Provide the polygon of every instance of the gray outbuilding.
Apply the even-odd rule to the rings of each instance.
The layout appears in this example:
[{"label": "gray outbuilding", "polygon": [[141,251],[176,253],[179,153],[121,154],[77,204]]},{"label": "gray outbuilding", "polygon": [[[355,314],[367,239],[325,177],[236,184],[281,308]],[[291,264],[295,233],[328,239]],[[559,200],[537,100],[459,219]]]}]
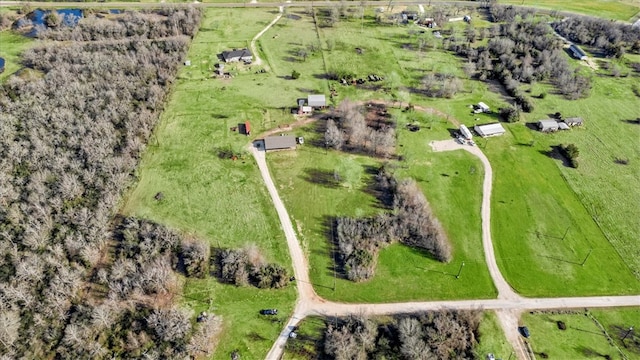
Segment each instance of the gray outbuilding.
[{"label": "gray outbuilding", "polygon": [[308,95],[308,98],[307,105],[312,107],[315,108],[322,108],[326,107],[326,98],[324,94],[320,94],[316,95]]},{"label": "gray outbuilding", "polygon": [[538,121],[538,129],[542,132],[554,132],[558,130],[559,126],[557,121],[552,119],[547,119],[543,120]]},{"label": "gray outbuilding", "polygon": [[275,150],[279,150],[296,149],[296,138],[293,136],[273,136],[264,138],[264,148],[266,151]]}]

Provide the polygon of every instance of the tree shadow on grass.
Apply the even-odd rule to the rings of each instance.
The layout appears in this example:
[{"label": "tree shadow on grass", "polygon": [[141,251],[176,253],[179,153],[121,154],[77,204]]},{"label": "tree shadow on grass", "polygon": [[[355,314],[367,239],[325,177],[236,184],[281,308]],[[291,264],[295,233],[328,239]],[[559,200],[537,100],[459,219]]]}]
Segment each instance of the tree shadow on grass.
[{"label": "tree shadow on grass", "polygon": [[332,265],[326,268],[327,271],[330,276],[335,276],[340,279],[347,279],[344,267],[344,258],[340,252],[339,252],[337,240],[336,225],[337,218],[334,216],[324,215],[322,221],[322,225],[324,237],[332,247],[329,251],[329,255],[331,258]]},{"label": "tree shadow on grass", "polygon": [[553,159],[561,161],[563,166],[568,167],[572,167],[570,161],[566,157],[562,155],[560,148],[560,146],[550,146],[550,150],[539,150],[539,153]]},{"label": "tree shadow on grass", "polygon": [[337,172],[329,170],[309,168],[306,168],[302,177],[305,180],[310,183],[320,185],[324,187],[333,189],[337,188],[341,186],[341,177]]}]

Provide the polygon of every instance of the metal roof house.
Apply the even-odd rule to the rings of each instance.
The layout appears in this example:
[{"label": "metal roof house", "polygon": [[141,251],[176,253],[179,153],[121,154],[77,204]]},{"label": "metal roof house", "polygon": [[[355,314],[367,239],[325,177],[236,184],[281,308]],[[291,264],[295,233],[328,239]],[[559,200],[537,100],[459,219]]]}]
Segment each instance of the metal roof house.
[{"label": "metal roof house", "polygon": [[577,45],[573,44],[569,47],[569,49],[572,54],[574,58],[581,60],[585,60],[587,57],[586,53],[580,48]]},{"label": "metal roof house", "polygon": [[559,126],[557,121],[552,119],[547,119],[545,120],[540,120],[538,123],[538,127],[540,131],[545,132],[553,132],[558,130]]},{"label": "metal roof house", "polygon": [[572,118],[568,118],[564,119],[564,121],[567,125],[572,126],[582,126],[584,122],[582,118],[578,117],[574,117]]},{"label": "metal roof house", "polygon": [[561,130],[570,130],[570,126],[563,122],[558,122],[558,128]]},{"label": "metal roof house", "polygon": [[491,124],[478,125],[474,126],[474,129],[476,133],[482,137],[487,137],[503,135],[506,131],[505,130],[500,123],[489,123]]},{"label": "metal roof house", "polygon": [[277,150],[296,149],[296,138],[292,136],[273,136],[264,138],[264,149],[267,151],[273,150]]},{"label": "metal roof house", "polygon": [[324,94],[319,94],[321,95],[308,95],[307,105],[312,107],[315,108],[322,108],[326,106],[326,98]]},{"label": "metal roof house", "polygon": [[463,124],[461,125],[460,126],[460,132],[465,139],[470,140],[471,140],[473,136],[468,128]]},{"label": "metal roof house", "polygon": [[251,62],[252,60],[252,53],[247,49],[243,49],[237,50],[235,49],[231,51],[226,51],[222,52],[222,57],[225,62],[239,62],[237,61]]},{"label": "metal roof house", "polygon": [[490,111],[490,109],[488,105],[487,106],[484,102],[480,102],[475,106],[474,107],[474,113],[478,113],[480,112],[485,113],[489,113]]}]

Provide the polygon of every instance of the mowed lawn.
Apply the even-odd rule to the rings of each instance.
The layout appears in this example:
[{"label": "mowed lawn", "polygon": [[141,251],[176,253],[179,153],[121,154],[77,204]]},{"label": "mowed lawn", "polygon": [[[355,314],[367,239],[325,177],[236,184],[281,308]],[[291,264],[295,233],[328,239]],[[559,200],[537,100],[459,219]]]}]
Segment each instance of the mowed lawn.
[{"label": "mowed lawn", "polygon": [[637,1],[629,0],[601,0],[579,1],[555,0],[500,0],[499,3],[511,4],[549,9],[554,10],[572,12],[609,19],[622,20],[626,21],[629,20],[640,11],[640,5]]},{"label": "mowed lawn", "polygon": [[[525,313],[521,319],[521,323],[529,328],[531,336],[529,340],[534,352],[538,355],[544,353],[548,355],[550,359],[574,359],[603,358],[608,355],[612,359],[640,359],[640,335],[637,330],[629,332],[629,327],[636,327],[640,320],[640,308],[621,308],[619,309],[590,309],[587,316],[584,310],[566,314],[550,312],[543,312]],[[559,321],[565,322],[566,330],[560,330],[558,326]],[[608,338],[612,339],[613,345],[609,342]]]},{"label": "mowed lawn", "polygon": [[[607,238],[614,246],[624,261],[640,280],[640,244],[637,240],[640,233],[640,194],[638,190],[640,184],[640,148],[638,140],[640,136],[640,126],[629,121],[640,117],[640,98],[634,95],[631,89],[633,83],[640,83],[640,77],[636,75],[625,78],[615,78],[604,75],[594,75],[591,96],[585,100],[568,101],[554,95],[547,96],[544,101],[536,100],[536,112],[528,116],[529,121],[546,118],[547,114],[561,111],[565,117],[580,116],[585,120],[585,128],[548,135],[529,131],[521,133],[542,145],[557,145],[561,143],[575,143],[580,149],[579,168],[575,169],[564,166],[560,160],[555,162],[564,177]],[[616,159],[630,160],[627,165],[617,164]],[[525,142],[528,138],[518,139]]]},{"label": "mowed lawn", "polygon": [[[266,10],[233,10],[233,17],[240,22],[229,23],[230,11],[214,9],[207,11],[202,29],[196,37],[188,56],[194,65],[182,68],[163,115],[137,172],[138,182],[128,195],[122,210],[125,214],[151,219],[177,229],[189,235],[208,240],[212,247],[238,248],[248,244],[257,244],[267,261],[280,263],[291,271],[291,262],[277,215],[253,159],[244,149],[252,139],[229,129],[249,119],[256,133],[285,121],[281,111],[276,109],[264,110],[256,86],[238,85],[235,79],[223,80],[211,78],[208,68],[211,55],[230,44],[247,43],[275,15]],[[206,310],[223,317],[224,330],[218,340],[215,358],[228,358],[231,352],[237,348],[243,358],[256,359],[264,357],[292,310],[295,299],[295,286],[280,290],[263,290],[222,285],[214,278],[200,280],[187,279],[184,290],[183,304],[197,312]],[[262,308],[276,308],[280,311],[277,317],[262,318],[258,313]],[[229,149],[239,156],[237,160],[220,159],[219,152]],[[165,198],[157,202],[153,196],[160,191]],[[234,35],[233,39],[222,37],[222,33]],[[236,26],[237,32],[230,31],[228,26]],[[243,81],[252,82],[250,77]]]}]

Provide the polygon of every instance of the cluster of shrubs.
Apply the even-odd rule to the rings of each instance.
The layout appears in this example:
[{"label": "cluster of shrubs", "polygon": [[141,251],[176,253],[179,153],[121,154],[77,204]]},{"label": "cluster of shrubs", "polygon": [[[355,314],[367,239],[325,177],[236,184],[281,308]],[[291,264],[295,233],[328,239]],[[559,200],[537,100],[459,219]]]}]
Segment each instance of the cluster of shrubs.
[{"label": "cluster of shrubs", "polygon": [[260,288],[281,288],[286,286],[289,281],[289,277],[285,268],[278,264],[272,263],[267,263],[257,247],[253,246],[248,246],[241,249],[218,249],[213,260],[215,264],[218,278],[223,282],[240,286],[244,286],[251,285]]},{"label": "cluster of shrubs", "polygon": [[440,223],[434,216],[426,199],[417,184],[412,180],[397,181],[390,172],[383,167],[376,176],[376,182],[375,189],[381,197],[381,203],[391,207],[393,211],[368,218],[358,218],[340,217],[335,219],[333,236],[337,246],[338,256],[338,263],[347,279],[354,281],[363,281],[371,278],[374,274],[377,256],[380,249],[395,241],[399,241],[407,245],[425,250],[439,261],[448,262],[451,258],[451,247],[447,237]]},{"label": "cluster of shrubs", "polygon": [[390,121],[386,121],[374,123],[368,123],[364,114],[365,108],[355,103],[345,100],[335,109],[331,119],[327,120],[325,134],[324,138],[326,146],[339,150],[343,150],[362,153],[367,153],[387,157],[392,155],[395,151],[395,133],[394,124]]},{"label": "cluster of shrubs", "polygon": [[435,73],[427,74],[422,80],[423,90],[426,96],[438,98],[451,98],[463,89],[463,85],[462,80],[451,74]]},{"label": "cluster of shrubs", "polygon": [[[200,18],[199,10],[185,7],[130,15],[133,23],[81,20],[78,28],[60,27],[42,35],[55,41],[38,44],[24,52],[24,63],[28,68],[19,76],[9,77],[0,87],[0,216],[0,249],[0,358],[137,358],[144,357],[183,358],[189,354],[191,341],[208,341],[215,321],[194,331],[189,314],[174,307],[173,300],[177,286],[175,270],[181,270],[191,277],[207,273],[207,246],[183,241],[175,234],[156,225],[129,219],[121,223],[114,217],[122,192],[132,180],[141,154],[159,117],[170,84],[174,79]],[[86,42],[60,42],[55,40],[90,40]],[[130,30],[114,31],[123,27]]]},{"label": "cluster of shrubs", "polygon": [[563,156],[565,156],[569,162],[569,165],[574,168],[578,168],[578,164],[579,151],[578,147],[574,144],[570,144],[566,145],[562,144],[564,145],[560,145],[559,149]]},{"label": "cluster of shrubs", "polygon": [[475,350],[480,341],[479,326],[482,314],[478,311],[439,311],[397,316],[390,321],[379,322],[360,316],[353,316],[341,319],[327,320],[326,328],[322,345],[320,349],[324,357],[338,360],[367,359],[476,359]]}]

